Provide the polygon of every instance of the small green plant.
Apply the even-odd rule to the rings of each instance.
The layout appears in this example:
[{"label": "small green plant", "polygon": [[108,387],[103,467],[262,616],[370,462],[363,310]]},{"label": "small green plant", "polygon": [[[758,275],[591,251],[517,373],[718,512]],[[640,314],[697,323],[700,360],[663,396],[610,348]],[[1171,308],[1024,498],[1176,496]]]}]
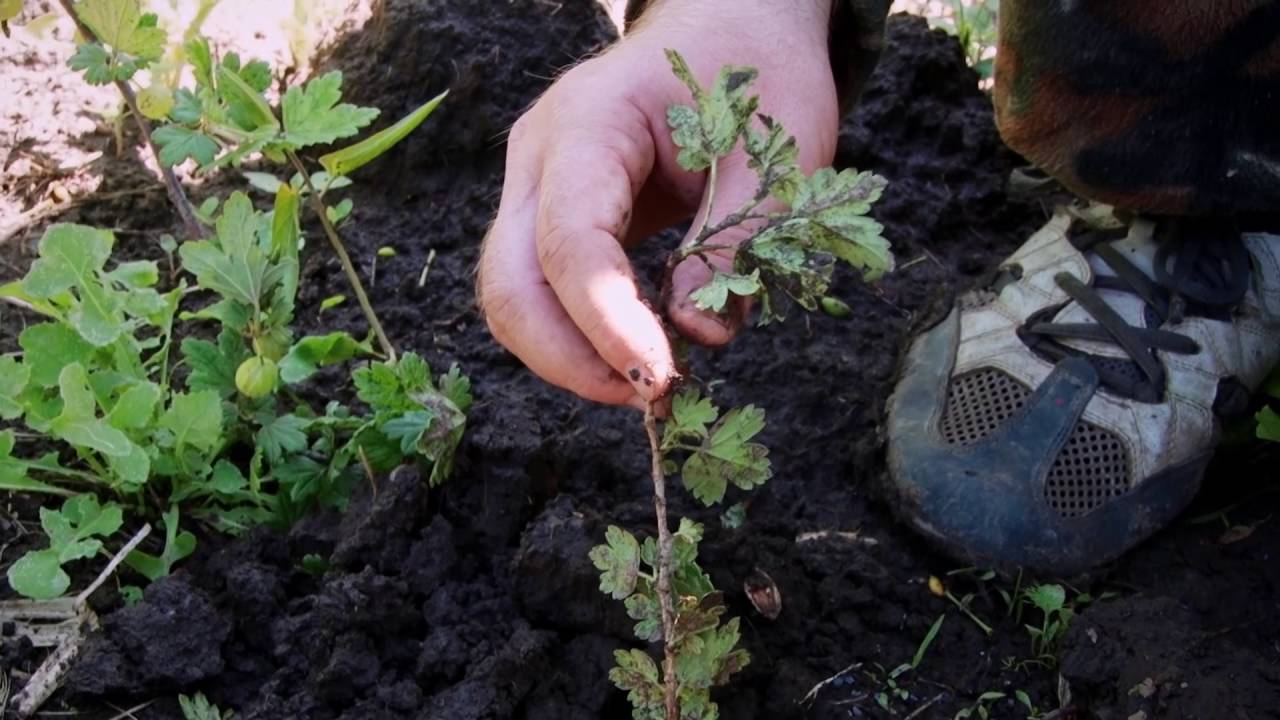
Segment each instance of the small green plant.
[{"label": "small green plant", "polygon": [[179,695],[179,704],[185,720],[234,720],[235,714],[230,711],[223,711],[213,704],[201,693],[197,693],[193,696]]},{"label": "small green plant", "polygon": [[53,598],[62,595],[70,587],[70,578],[61,566],[73,560],[95,556],[102,549],[102,540],[115,534],[124,523],[121,507],[113,503],[100,505],[96,497],[85,494],[66,499],[59,511],[44,507],[40,508],[41,525],[50,542],[47,549],[28,552],[9,568],[8,575],[11,586],[18,592],[28,597],[39,599]]},{"label": "small green plant", "polygon": [[953,716],[953,720],[966,720],[976,717],[982,720],[988,720],[994,704],[1009,697],[1006,693],[998,691],[989,691],[983,693],[968,707],[961,709]]},{"label": "small green plant", "polygon": [[1077,612],[1078,608],[1092,601],[1092,596],[1084,593],[1078,593],[1072,602],[1068,602],[1066,591],[1063,586],[1055,584],[1042,584],[1027,588],[1023,592],[1027,601],[1041,612],[1042,620],[1039,626],[1029,624],[1025,625],[1031,637],[1032,656],[1034,661],[1050,666],[1056,665],[1059,642],[1068,629]]},{"label": "small green plant", "polygon": [[[641,542],[622,528],[609,527],[605,543],[590,554],[601,573],[601,591],[625,603],[640,640],[664,643],[664,659],[661,668],[644,650],[618,650],[611,680],[627,693],[637,720],[712,720],[719,712],[709,693],[749,663],[749,655],[737,646],[741,631],[737,619],[724,620],[723,598],[695,562],[704,527],[686,518],[672,534],[667,520],[666,475],[678,472],[689,494],[708,507],[722,502],[730,485],[750,492],[772,477],[767,448],[753,440],[765,428],[765,412],[752,406],[722,411],[697,391],[682,391],[673,397],[670,417],[660,429],[653,404],[646,411],[644,423],[650,446],[657,536]],[[866,215],[886,184],[872,173],[821,169],[809,176],[800,171],[795,140],[771,117],[755,114],[760,99],[747,93],[757,74],[752,68],[725,67],[710,90],[702,88],[679,53],[666,51],[674,72],[690,89],[694,105],[672,105],[667,114],[682,168],[695,172],[707,171],[708,192],[702,217],[712,218],[719,160],[741,146],[761,181],[755,197],[713,225],[705,221],[669,259],[661,295],[669,296],[673,269],[683,260],[696,257],[710,266],[710,253],[727,248],[715,240],[725,230],[749,223],[754,233],[737,248],[732,272],[714,271],[711,281],[690,296],[699,308],[723,313],[733,296],[754,298],[761,307],[760,324],[783,320],[791,304],[815,311],[828,292],[837,260],[847,263],[869,280],[892,268],[892,259],[880,225]],[[742,513],[732,512],[726,524],[741,524]],[[770,200],[788,209],[768,210]]]}]

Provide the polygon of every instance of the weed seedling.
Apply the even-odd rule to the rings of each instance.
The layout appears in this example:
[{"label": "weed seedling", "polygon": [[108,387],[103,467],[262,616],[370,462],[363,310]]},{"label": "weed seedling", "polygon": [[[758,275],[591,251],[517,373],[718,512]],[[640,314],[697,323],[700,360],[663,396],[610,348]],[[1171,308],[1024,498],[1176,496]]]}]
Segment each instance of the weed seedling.
[{"label": "weed seedling", "polygon": [[179,704],[185,720],[234,720],[235,714],[230,711],[223,711],[213,704],[201,693],[197,693],[193,696],[179,695]]},{"label": "weed seedling", "polygon": [[[707,172],[708,191],[700,225],[669,258],[661,291],[664,302],[671,290],[671,274],[681,261],[695,257],[711,266],[709,254],[728,247],[716,241],[722,231],[745,225],[753,234],[737,248],[731,271],[714,270],[712,280],[689,296],[700,309],[723,313],[734,296],[755,298],[761,309],[760,324],[784,320],[789,304],[816,311],[828,291],[837,261],[842,261],[871,279],[892,268],[892,258],[880,225],[866,215],[885,187],[884,180],[870,173],[826,168],[807,176],[799,169],[796,142],[774,118],[755,114],[760,99],[747,93],[757,74],[753,68],[724,67],[711,88],[702,88],[679,53],[666,52],[674,72],[690,89],[694,105],[672,105],[667,114],[681,167],[692,172]],[[730,484],[747,492],[766,483],[772,475],[767,448],[753,440],[765,427],[764,411],[752,406],[722,411],[697,391],[683,391],[673,397],[671,416],[660,428],[653,403],[645,410],[644,425],[650,446],[657,538],[640,542],[624,529],[609,527],[605,544],[592,550],[592,560],[601,571],[601,591],[624,602],[642,641],[664,641],[664,659],[661,668],[643,650],[618,650],[611,680],[628,694],[637,720],[706,720],[718,717],[718,707],[710,699],[711,688],[725,683],[750,661],[746,652],[736,648],[740,633],[737,619],[720,622],[725,610],[721,596],[695,562],[703,527],[685,518],[674,534],[668,529],[666,475],[678,472],[686,489],[705,506],[721,503]],[[759,189],[749,201],[712,225],[719,161],[741,145],[759,179]],[[770,200],[786,210],[770,210]]]}]

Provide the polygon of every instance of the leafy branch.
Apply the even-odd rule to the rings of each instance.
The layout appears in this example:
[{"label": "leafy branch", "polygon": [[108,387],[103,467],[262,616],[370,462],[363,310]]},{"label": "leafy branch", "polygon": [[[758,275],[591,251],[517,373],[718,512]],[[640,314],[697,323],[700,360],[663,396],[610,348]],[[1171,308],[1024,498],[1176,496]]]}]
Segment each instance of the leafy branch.
[{"label": "leafy branch", "polygon": [[[792,301],[809,311],[817,309],[829,288],[837,261],[845,262],[869,281],[892,269],[893,260],[880,225],[866,215],[887,184],[872,173],[824,168],[806,176],[799,168],[796,142],[775,119],[757,112],[759,97],[747,94],[758,72],[748,67],[723,67],[710,90],[702,87],[677,51],[666,51],[674,73],[690,88],[693,106],[674,105],[667,111],[673,141],[680,149],[677,162],[689,172],[707,172],[707,190],[699,213],[700,225],[669,258],[661,291],[662,307],[666,307],[674,269],[681,261],[696,257],[713,269],[712,280],[689,296],[700,309],[723,313],[733,297],[757,299],[761,307],[760,324],[783,320]],[[605,544],[594,548],[590,557],[601,573],[601,591],[624,602],[641,641],[663,641],[664,655],[661,671],[647,653],[637,649],[616,651],[611,680],[628,694],[636,720],[713,720],[719,712],[709,693],[749,663],[748,653],[736,647],[740,634],[738,620],[720,621],[726,611],[722,597],[695,562],[703,527],[685,518],[673,534],[667,520],[666,477],[678,472],[691,496],[710,508],[724,499],[731,485],[748,492],[766,483],[773,475],[766,447],[753,440],[765,427],[765,413],[752,405],[723,412],[696,391],[683,391],[672,399],[671,416],[659,429],[654,402],[648,403],[643,424],[650,447],[657,538],[640,542],[624,529],[609,527]],[[757,190],[743,206],[713,223],[719,161],[741,146],[760,182]],[[736,253],[732,272],[722,272],[710,264],[709,253],[727,250]],[[725,231],[741,227],[751,232],[737,247],[717,240]]]},{"label": "leafy branch", "polygon": [[137,0],[85,0],[75,7],[70,0],[58,0],[85,40],[71,61],[71,68],[85,71],[87,81],[93,84],[114,83],[128,107],[149,150],[156,159],[170,200],[179,216],[187,239],[199,239],[207,235],[172,167],[162,161],[160,151],[152,137],[152,127],[140,108],[137,95],[129,82],[134,74],[161,57],[165,37],[164,32],[156,27],[156,15],[141,13]]}]

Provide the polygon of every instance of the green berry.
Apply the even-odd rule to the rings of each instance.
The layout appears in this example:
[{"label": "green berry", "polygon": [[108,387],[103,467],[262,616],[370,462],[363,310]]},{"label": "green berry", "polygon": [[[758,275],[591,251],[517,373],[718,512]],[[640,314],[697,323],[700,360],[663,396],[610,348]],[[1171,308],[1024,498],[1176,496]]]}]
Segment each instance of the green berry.
[{"label": "green berry", "polygon": [[278,377],[278,369],[276,363],[267,357],[256,356],[244,360],[237,370],[235,378],[237,389],[245,396],[254,399],[260,398],[272,392],[275,388]]}]

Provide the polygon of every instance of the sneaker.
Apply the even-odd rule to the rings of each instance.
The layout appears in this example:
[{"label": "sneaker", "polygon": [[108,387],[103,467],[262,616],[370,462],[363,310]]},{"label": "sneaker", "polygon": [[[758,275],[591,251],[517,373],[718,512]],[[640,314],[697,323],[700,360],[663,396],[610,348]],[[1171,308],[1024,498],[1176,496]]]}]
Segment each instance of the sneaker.
[{"label": "sneaker", "polygon": [[1280,358],[1280,234],[1227,230],[1222,220],[1136,220],[1125,226],[1107,212],[1063,208],[1000,267],[992,287],[963,296],[947,317],[914,340],[889,405],[888,440],[889,484],[895,507],[908,523],[964,560],[982,566],[1071,576],[1113,559],[1172,521],[1194,496],[1221,433],[1221,419],[1245,411],[1250,395]]}]

